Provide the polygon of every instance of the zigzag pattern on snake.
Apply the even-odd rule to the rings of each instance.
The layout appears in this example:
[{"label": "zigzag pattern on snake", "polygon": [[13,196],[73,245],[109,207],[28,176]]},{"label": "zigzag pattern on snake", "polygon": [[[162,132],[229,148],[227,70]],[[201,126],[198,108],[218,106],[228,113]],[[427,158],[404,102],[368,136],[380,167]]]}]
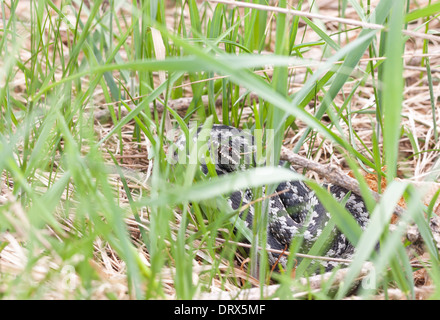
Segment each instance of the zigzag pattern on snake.
[{"label": "zigzag pattern on snake", "polygon": [[[295,237],[302,236],[303,240],[300,252],[307,253],[318,238],[330,219],[330,214],[324,207],[314,192],[303,181],[285,181],[277,186],[275,195],[270,197],[267,212],[268,217],[267,240],[267,248],[271,249],[282,250],[288,249],[291,242]],[[203,130],[199,128],[194,138],[196,142],[203,134],[212,161],[219,176],[240,170],[245,170],[255,165],[255,160],[254,156],[256,151],[255,138],[249,133],[230,126],[220,125],[214,125],[211,130]],[[323,185],[339,201],[344,200],[346,209],[351,213],[362,229],[365,229],[369,219],[365,204],[360,196],[336,185]],[[253,225],[254,207],[248,204],[255,200],[251,189],[238,190],[229,195],[228,201],[231,207],[235,210],[248,205],[249,209],[239,213],[249,228]],[[353,256],[355,248],[341,232],[335,229],[325,253],[326,257],[349,259]],[[287,259],[269,251],[268,253],[270,266],[280,262],[284,267]],[[327,272],[338,264],[333,261],[320,261]],[[187,143],[184,135],[176,143],[177,147],[182,150]],[[200,167],[204,173],[208,175],[208,169],[202,158]],[[279,165],[283,166],[285,162],[281,161]]]}]

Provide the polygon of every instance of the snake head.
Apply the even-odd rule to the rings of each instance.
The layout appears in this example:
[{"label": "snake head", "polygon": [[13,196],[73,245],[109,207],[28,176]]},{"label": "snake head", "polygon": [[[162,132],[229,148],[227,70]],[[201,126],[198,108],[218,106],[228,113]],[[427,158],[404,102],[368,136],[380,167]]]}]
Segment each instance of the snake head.
[{"label": "snake head", "polygon": [[225,134],[224,129],[219,136],[215,131],[211,137],[211,142],[212,144],[211,151],[216,150],[211,153],[215,153],[216,160],[215,164],[217,169],[226,172],[224,173],[248,169],[255,166],[255,163],[254,159],[256,148],[254,144],[253,137],[242,131],[234,130],[230,130]]},{"label": "snake head", "polygon": [[[207,175],[207,163],[214,164],[217,174],[223,174],[255,167],[256,148],[253,135],[247,131],[224,125],[213,125],[211,129],[206,129],[199,127],[196,134],[193,138],[191,142],[197,145],[197,158],[201,165],[202,171]],[[186,140],[183,134],[176,143],[177,149],[175,153],[175,157],[183,161],[187,161],[187,156],[190,150],[186,150]]]}]

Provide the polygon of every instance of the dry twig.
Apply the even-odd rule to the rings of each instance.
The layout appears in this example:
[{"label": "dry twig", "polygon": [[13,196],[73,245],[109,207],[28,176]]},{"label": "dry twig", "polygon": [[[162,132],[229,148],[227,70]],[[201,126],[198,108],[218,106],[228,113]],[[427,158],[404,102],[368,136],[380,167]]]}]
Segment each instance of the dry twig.
[{"label": "dry twig", "polygon": [[[319,163],[312,160],[306,158],[294,153],[290,150],[285,147],[282,147],[281,154],[281,159],[300,166],[307,169],[311,170],[326,178],[331,183],[345,188],[357,194],[361,195],[361,190],[358,182],[354,179],[350,177],[339,168],[333,165],[323,165]],[[370,190],[372,194],[376,201],[380,201],[380,194],[372,190]],[[403,208],[396,206],[395,213],[400,216],[403,212]]]}]

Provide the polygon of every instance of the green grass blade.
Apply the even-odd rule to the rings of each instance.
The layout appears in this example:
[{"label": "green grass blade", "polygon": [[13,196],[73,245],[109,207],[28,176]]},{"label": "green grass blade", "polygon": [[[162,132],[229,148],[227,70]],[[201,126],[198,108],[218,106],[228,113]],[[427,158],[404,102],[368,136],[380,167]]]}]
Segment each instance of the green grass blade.
[{"label": "green grass blade", "polygon": [[382,93],[382,98],[384,109],[384,133],[383,131],[384,144],[385,164],[387,168],[387,180],[392,181],[396,175],[398,154],[399,137],[401,128],[400,125],[402,105],[403,80],[401,78],[403,71],[403,61],[402,57],[403,51],[403,39],[401,31],[403,27],[404,6],[403,1],[394,1],[392,10],[391,10],[389,31],[387,35],[385,54],[387,58],[384,64],[384,69],[383,82],[384,89]]}]

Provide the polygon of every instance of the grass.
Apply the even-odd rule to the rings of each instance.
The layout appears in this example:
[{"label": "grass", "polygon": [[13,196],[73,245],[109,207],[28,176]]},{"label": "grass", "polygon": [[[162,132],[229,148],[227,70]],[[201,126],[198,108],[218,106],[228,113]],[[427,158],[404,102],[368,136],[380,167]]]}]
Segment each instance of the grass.
[{"label": "grass", "polygon": [[[263,285],[280,284],[271,297],[285,298],[342,299],[353,294],[363,298],[440,299],[439,255],[427,218],[438,213],[437,194],[427,196],[420,184],[437,187],[439,143],[437,134],[440,56],[438,51],[439,3],[428,1],[338,1],[331,5],[300,1],[254,1],[231,3],[192,0],[128,2],[123,0],[95,1],[22,1],[1,1],[0,80],[0,297],[7,299],[162,299],[191,299],[217,292],[248,292],[255,285],[259,299],[264,296]],[[346,271],[344,283],[338,283],[338,270],[317,291],[304,280],[310,260],[296,261],[300,238],[291,243],[288,269],[276,274],[267,268],[264,247],[267,199],[255,205],[258,226],[248,231],[227,204],[224,196],[236,188],[254,187],[258,198],[259,186],[266,185],[269,190],[288,177],[307,180],[332,213],[332,221],[357,247],[357,253]],[[331,163],[354,173],[372,216],[368,229],[361,231],[350,216],[314,179],[323,180],[309,172],[299,176],[285,169],[259,168],[206,180],[196,164],[173,164],[167,153],[178,134],[192,135],[194,126],[221,123],[257,131],[273,132],[273,142],[262,152],[278,164],[281,145],[323,164]],[[410,256],[407,249],[412,247],[405,237],[408,224],[416,224],[425,243],[425,251]],[[394,205],[403,197],[407,210],[390,233]],[[370,192],[371,182],[360,173],[367,172],[378,182],[382,198],[377,204]],[[368,260],[374,266],[354,293],[352,287]],[[322,237],[309,253],[319,254]],[[299,10],[301,17],[283,8]],[[248,240],[252,243],[249,251],[243,243]],[[381,251],[373,249],[380,241]]]}]

